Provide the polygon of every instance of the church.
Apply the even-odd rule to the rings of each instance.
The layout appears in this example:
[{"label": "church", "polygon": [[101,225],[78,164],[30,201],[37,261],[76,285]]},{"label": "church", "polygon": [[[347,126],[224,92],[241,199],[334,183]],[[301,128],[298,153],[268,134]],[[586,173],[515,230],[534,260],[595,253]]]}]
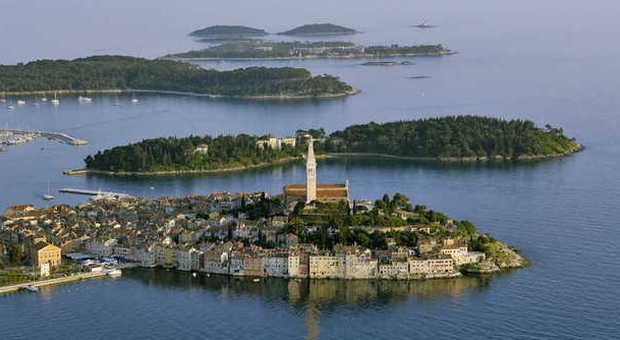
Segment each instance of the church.
[{"label": "church", "polygon": [[285,186],[283,190],[284,200],[289,206],[292,202],[297,202],[301,201],[308,203],[315,201],[324,202],[331,202],[348,201],[349,197],[348,184],[317,184],[317,165],[314,151],[313,140],[310,138],[308,142],[308,149],[306,157],[306,184],[290,184]]}]

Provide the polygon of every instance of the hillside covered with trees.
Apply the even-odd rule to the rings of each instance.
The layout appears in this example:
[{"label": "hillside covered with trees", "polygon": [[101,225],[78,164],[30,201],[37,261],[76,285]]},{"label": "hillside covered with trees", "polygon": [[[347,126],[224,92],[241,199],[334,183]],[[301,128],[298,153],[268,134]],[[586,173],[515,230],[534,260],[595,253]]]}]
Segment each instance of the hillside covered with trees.
[{"label": "hillside covered with trees", "polygon": [[549,126],[539,128],[531,121],[502,119],[472,116],[452,116],[381,124],[373,123],[351,126],[326,137],[324,129],[297,130],[297,144],[293,147],[283,143],[279,149],[258,146],[257,141],[263,137],[242,134],[237,136],[166,138],[152,139],[129,145],[116,147],[87,157],[85,161],[87,169],[113,172],[149,172],[199,170],[220,170],[253,166],[259,164],[268,164],[287,159],[299,159],[306,149],[305,135],[309,134],[318,140],[315,144],[316,153],[336,156],[340,154],[379,155],[442,160],[480,160],[495,159],[516,160],[553,157],[570,154],[581,150],[582,146],[573,139],[564,136],[562,129]]},{"label": "hillside covered with trees", "polygon": [[322,24],[308,24],[300,26],[284,32],[278,33],[280,35],[294,35],[298,36],[319,35],[339,35],[354,34],[358,32],[353,29],[333,24],[327,23]]},{"label": "hillside covered with trees", "polygon": [[236,37],[259,36],[263,36],[269,34],[264,30],[245,26],[235,25],[214,25],[216,26],[211,26],[201,29],[196,30],[190,33],[191,36],[200,37],[217,37],[221,36],[228,37]]},{"label": "hillside covered with trees", "polygon": [[554,156],[576,152],[583,148],[576,141],[564,136],[562,128],[554,128],[548,125],[539,129],[532,121],[522,120],[506,120],[488,117],[470,116],[451,116],[446,117],[394,122],[379,124],[372,122],[367,124],[351,126],[341,131],[334,132],[326,142],[323,149],[327,152],[346,153],[373,153],[409,157],[437,158],[520,159],[531,157]]},{"label": "hillside covered with trees", "polygon": [[73,60],[42,60],[19,65],[0,65],[0,91],[13,92],[48,91],[75,91],[120,89],[187,92],[202,94],[247,97],[307,97],[341,95],[349,93],[353,90],[349,85],[332,76],[327,75],[313,76],[307,69],[286,67],[280,68],[252,67],[228,71],[207,70],[191,64],[167,60],[152,60],[122,56],[96,56]]}]

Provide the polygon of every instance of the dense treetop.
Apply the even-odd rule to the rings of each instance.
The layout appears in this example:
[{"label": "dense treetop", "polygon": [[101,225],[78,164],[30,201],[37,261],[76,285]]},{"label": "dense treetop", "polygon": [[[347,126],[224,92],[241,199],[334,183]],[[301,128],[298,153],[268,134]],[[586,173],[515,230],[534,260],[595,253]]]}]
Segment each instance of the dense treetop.
[{"label": "dense treetop", "polygon": [[574,139],[570,139],[563,135],[563,130],[554,128],[548,125],[543,129],[537,127],[533,122],[525,120],[506,120],[494,118],[474,116],[450,116],[446,117],[394,122],[379,124],[372,122],[367,124],[351,126],[342,131],[335,131],[326,142],[325,150],[329,152],[377,153],[408,157],[455,158],[485,157],[490,158],[500,157],[514,159],[521,157],[564,154],[578,151],[581,147]]},{"label": "dense treetop", "polygon": [[[531,121],[502,119],[472,116],[453,116],[447,117],[395,122],[381,124],[373,123],[352,126],[326,136],[324,129],[297,130],[297,146],[283,145],[281,149],[257,146],[257,141],[262,137],[246,135],[210,137],[164,138],[152,139],[125,146],[116,147],[85,158],[86,168],[109,171],[129,171],[146,172],[176,170],[210,170],[249,166],[261,163],[268,163],[287,158],[298,158],[305,152],[306,142],[303,136],[309,134],[320,141],[315,142],[316,153],[341,153],[380,154],[409,157],[439,159],[453,158],[458,159],[519,159],[535,156],[549,157],[577,152],[582,148],[576,141],[563,135],[562,129],[550,127],[539,128]],[[209,146],[207,151],[200,151],[204,145]]]},{"label": "dense treetop", "polygon": [[353,29],[341,26],[328,23],[323,24],[309,24],[303,25],[287,31],[279,33],[277,34],[284,35],[330,35],[349,34],[353,34],[358,32]]},{"label": "dense treetop", "polygon": [[152,60],[122,56],[95,56],[73,60],[44,60],[21,64],[0,66],[0,91],[14,92],[23,91],[86,90],[120,89],[159,90],[189,92],[218,95],[241,96],[318,96],[328,94],[340,94],[352,90],[350,86],[336,78],[328,75],[313,76],[306,69],[285,67],[281,68],[252,67],[228,71],[207,70],[195,65],[167,60]]},{"label": "dense treetop", "polygon": [[268,34],[265,30],[261,29],[253,28],[245,26],[235,25],[214,25],[216,26],[211,26],[191,32],[190,35],[199,37],[218,36],[263,36]]}]

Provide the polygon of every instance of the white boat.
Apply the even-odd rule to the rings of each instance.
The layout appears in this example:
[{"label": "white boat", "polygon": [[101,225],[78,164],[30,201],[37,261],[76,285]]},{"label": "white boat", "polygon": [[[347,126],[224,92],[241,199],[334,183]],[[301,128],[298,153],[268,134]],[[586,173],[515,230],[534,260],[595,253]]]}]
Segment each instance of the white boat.
[{"label": "white boat", "polygon": [[92,103],[92,98],[88,97],[79,96],[78,99],[79,102],[84,103]]},{"label": "white boat", "polygon": [[121,277],[122,275],[122,271],[119,269],[113,269],[107,273],[108,276],[113,277]]},{"label": "white boat", "polygon": [[132,98],[131,101],[131,103],[137,103],[140,101],[136,98]]},{"label": "white boat", "polygon": [[56,197],[52,195],[48,194],[44,194],[43,197],[44,200],[54,200]]},{"label": "white boat", "polygon": [[42,102],[46,102],[49,100],[45,97],[42,97],[41,100]]},{"label": "white boat", "polygon": [[17,100],[16,103],[18,105],[25,105],[26,103],[26,101],[22,100]]},{"label": "white boat", "polygon": [[7,106],[7,110],[12,111],[16,108],[12,105],[8,105],[10,106]]},{"label": "white boat", "polygon": [[193,278],[194,277],[197,277],[197,273],[193,272],[195,273],[192,273]]},{"label": "white boat", "polygon": [[26,286],[25,289],[32,292],[38,292],[39,290],[39,288],[34,286]]},{"label": "white boat", "polygon": [[56,92],[54,95],[54,99],[51,100],[51,103],[54,105],[58,105],[60,104],[60,100],[57,97]]},{"label": "white boat", "polygon": [[0,103],[6,103],[6,99],[4,98],[0,98]]},{"label": "white boat", "polygon": [[260,279],[259,278],[255,278],[254,280],[253,278],[253,282],[260,282]]}]

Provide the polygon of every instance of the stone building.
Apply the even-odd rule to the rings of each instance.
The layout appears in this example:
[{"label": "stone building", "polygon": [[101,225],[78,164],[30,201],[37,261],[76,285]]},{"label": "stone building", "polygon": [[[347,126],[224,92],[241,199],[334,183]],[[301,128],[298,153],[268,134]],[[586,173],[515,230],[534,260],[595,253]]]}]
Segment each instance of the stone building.
[{"label": "stone building", "polygon": [[34,246],[33,251],[34,249],[33,258],[33,262],[35,266],[40,266],[43,264],[49,264],[51,267],[61,265],[61,248],[51,244],[45,243],[39,243]]}]

